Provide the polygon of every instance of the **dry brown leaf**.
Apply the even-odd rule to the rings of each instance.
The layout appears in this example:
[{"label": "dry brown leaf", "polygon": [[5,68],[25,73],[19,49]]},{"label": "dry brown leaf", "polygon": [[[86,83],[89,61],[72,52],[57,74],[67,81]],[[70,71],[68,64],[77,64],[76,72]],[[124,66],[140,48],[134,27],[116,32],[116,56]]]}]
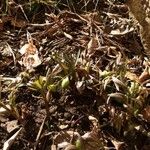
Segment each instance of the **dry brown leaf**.
[{"label": "dry brown leaf", "polygon": [[146,68],[144,71],[144,73],[143,71],[139,77],[139,82],[142,83],[147,80],[150,79],[150,75],[148,71],[147,70]]},{"label": "dry brown leaf", "polygon": [[19,135],[23,128],[20,128],[19,130],[6,141],[3,146],[3,150],[9,150],[11,146],[14,142],[15,140]]},{"label": "dry brown leaf", "polygon": [[37,51],[37,49],[35,45],[31,42],[27,44],[26,44],[23,46],[22,47],[19,51],[22,55],[27,54],[35,54]]},{"label": "dry brown leaf", "polygon": [[11,23],[14,27],[22,28],[27,26],[27,22],[25,22],[24,20],[16,19],[18,20],[14,19],[13,19],[12,18]]},{"label": "dry brown leaf", "polygon": [[132,28],[125,27],[127,28],[122,31],[119,29],[113,30],[109,33],[112,35],[124,35],[128,33],[133,31],[134,30],[133,26]]},{"label": "dry brown leaf", "polygon": [[39,54],[35,54],[33,55],[28,55],[23,58],[23,65],[28,69],[30,69],[36,67],[41,64],[41,61],[38,55]]},{"label": "dry brown leaf", "polygon": [[[9,113],[5,108],[1,107],[0,108],[0,115],[8,115]],[[10,105],[6,104],[8,105],[4,105],[9,109],[11,109]]]},{"label": "dry brown leaf", "polygon": [[148,106],[143,110],[142,115],[143,113],[143,118],[148,122],[150,122],[150,106]]},{"label": "dry brown leaf", "polygon": [[38,55],[38,51],[36,47],[33,43],[33,41],[31,36],[28,32],[27,34],[28,44],[25,44],[19,51],[23,56],[22,55],[22,60],[21,64],[25,66],[27,69],[31,69],[35,67],[36,67],[41,64],[41,61]]},{"label": "dry brown leaf", "polygon": [[100,44],[97,36],[96,37],[92,37],[87,46],[88,52],[88,54],[92,54],[94,51],[95,53],[95,51],[99,46],[100,48]]},{"label": "dry brown leaf", "polygon": [[133,81],[134,81],[138,82],[139,80],[138,76],[134,73],[132,73],[128,71],[127,71],[125,75],[125,77]]},{"label": "dry brown leaf", "polygon": [[[99,129],[95,127],[94,127],[92,131],[90,132],[85,133],[83,136],[79,136],[81,135],[77,132],[69,131],[64,132],[60,132],[59,134],[55,136],[53,140],[54,140],[54,144],[58,146],[59,148],[75,148],[75,146],[73,145],[70,147],[70,142],[74,143],[79,144],[78,147],[80,144],[80,148],[82,147],[83,150],[91,150],[96,149],[94,150],[99,150],[103,144],[103,143],[100,137],[99,133]],[[70,150],[72,149],[68,149],[66,150]]]},{"label": "dry brown leaf", "polygon": [[7,121],[6,126],[7,124],[7,129],[8,133],[9,133],[18,128],[19,127],[18,122],[17,120],[13,120],[11,121]]},{"label": "dry brown leaf", "polygon": [[70,142],[70,141],[73,137],[75,140],[80,136],[78,132],[68,131],[63,131],[65,132],[61,132],[56,135],[53,139],[54,140],[54,144],[59,145],[57,144],[61,143],[65,141],[66,142]]},{"label": "dry brown leaf", "polygon": [[102,148],[103,146],[103,142],[101,138],[101,135],[99,135],[99,129],[95,127],[94,127],[92,131],[90,132],[85,133],[82,137],[81,135],[84,150],[98,150]]},{"label": "dry brown leaf", "polygon": [[125,142],[120,142],[115,140],[111,140],[111,141],[115,147],[116,150],[120,150],[120,148],[124,143]]}]

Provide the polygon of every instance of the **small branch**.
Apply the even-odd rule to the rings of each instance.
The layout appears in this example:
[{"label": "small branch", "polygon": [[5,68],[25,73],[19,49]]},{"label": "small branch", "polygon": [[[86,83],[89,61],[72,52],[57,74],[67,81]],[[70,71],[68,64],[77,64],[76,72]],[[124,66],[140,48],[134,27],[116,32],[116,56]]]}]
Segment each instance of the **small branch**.
[{"label": "small branch", "polygon": [[34,150],[36,150],[38,143],[39,139],[40,139],[43,128],[47,117],[46,115],[45,118],[44,118],[39,130],[38,135],[37,133],[36,141],[34,146]]}]

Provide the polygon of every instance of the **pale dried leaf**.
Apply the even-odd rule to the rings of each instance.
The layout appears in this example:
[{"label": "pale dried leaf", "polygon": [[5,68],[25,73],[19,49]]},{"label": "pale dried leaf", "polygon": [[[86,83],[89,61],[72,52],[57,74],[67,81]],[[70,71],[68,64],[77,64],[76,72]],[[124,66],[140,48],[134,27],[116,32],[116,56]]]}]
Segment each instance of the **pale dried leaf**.
[{"label": "pale dried leaf", "polygon": [[91,116],[88,116],[88,118],[93,124],[93,126],[98,126],[98,121],[95,117]]},{"label": "pale dried leaf", "polygon": [[87,43],[88,54],[92,54],[99,46],[100,48],[100,44],[98,38],[99,37],[92,37],[88,44]]},{"label": "pale dried leaf", "polygon": [[[8,115],[9,112],[4,108],[2,107],[0,107],[0,115]],[[6,104],[8,105],[4,105],[9,109],[11,109],[10,105]]]},{"label": "pale dried leaf", "polygon": [[24,55],[27,51],[27,50],[30,46],[30,44],[25,44],[24,47],[23,45],[19,51],[21,54],[22,55]]},{"label": "pale dried leaf", "polygon": [[27,69],[31,69],[40,65],[41,63],[41,61],[38,55],[39,54],[35,54],[33,55],[29,55],[23,58],[23,64]]},{"label": "pale dried leaf", "polygon": [[125,75],[125,77],[133,81],[137,81],[138,83],[139,79],[138,76],[134,73],[132,73],[128,71],[127,71]]},{"label": "pale dried leaf", "polygon": [[7,121],[6,125],[7,127],[7,132],[9,133],[13,131],[14,130],[19,127],[18,125],[18,121],[17,120],[13,120],[11,121]]},{"label": "pale dried leaf", "polygon": [[98,150],[102,148],[103,146],[103,142],[100,135],[99,134],[99,129],[95,127],[94,127],[92,131],[90,132],[85,133],[82,137],[81,135],[81,138],[82,142],[81,140],[82,147],[86,150]]},{"label": "pale dried leaf", "polygon": [[139,82],[142,83],[147,80],[150,79],[150,75],[148,71],[147,72],[147,67],[141,74],[139,77]]},{"label": "pale dried leaf", "polygon": [[69,143],[72,138],[74,137],[75,140],[80,136],[78,132],[69,131],[66,131],[58,133],[55,137],[54,135],[53,141],[54,139],[54,144],[58,145],[60,143],[64,142],[64,141]]},{"label": "pale dried leaf", "polygon": [[23,46],[22,47],[19,51],[21,54],[21,55],[28,54],[26,55],[31,54],[35,55],[33,54],[38,53],[36,46],[31,43],[27,43],[29,44],[26,44]]},{"label": "pale dried leaf", "polygon": [[124,35],[128,33],[133,31],[135,29],[133,28],[129,28],[131,29],[126,28],[126,29],[122,31],[119,29],[113,30],[109,33],[112,35]]},{"label": "pale dried leaf", "polygon": [[127,88],[125,84],[121,81],[115,77],[112,77],[112,81],[114,82],[115,86],[118,91],[120,90],[120,86],[121,87],[125,89]]},{"label": "pale dried leaf", "polygon": [[65,32],[64,33],[65,37],[66,37],[71,40],[73,40],[73,37],[69,34]]},{"label": "pale dried leaf", "polygon": [[3,150],[9,150],[11,146],[14,142],[15,140],[19,135],[23,128],[20,128],[17,132],[6,141],[3,146]]},{"label": "pale dried leaf", "polygon": [[120,148],[124,143],[125,142],[120,142],[115,140],[111,140],[111,141],[115,147],[116,150],[120,150]]}]

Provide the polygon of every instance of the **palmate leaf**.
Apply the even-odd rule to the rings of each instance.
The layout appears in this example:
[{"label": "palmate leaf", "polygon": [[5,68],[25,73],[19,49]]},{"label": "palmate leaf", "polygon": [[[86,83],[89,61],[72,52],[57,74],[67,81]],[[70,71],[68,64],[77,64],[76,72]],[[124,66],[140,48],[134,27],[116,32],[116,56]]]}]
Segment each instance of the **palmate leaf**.
[{"label": "palmate leaf", "polygon": [[31,88],[37,89],[35,90],[42,89],[42,85],[40,84],[39,80],[37,80],[33,82],[31,86],[33,87]]},{"label": "palmate leaf", "polygon": [[29,83],[30,88],[34,90],[42,90],[44,87],[45,81],[46,83],[46,78],[44,76],[40,76],[39,79],[36,80],[36,81]]}]

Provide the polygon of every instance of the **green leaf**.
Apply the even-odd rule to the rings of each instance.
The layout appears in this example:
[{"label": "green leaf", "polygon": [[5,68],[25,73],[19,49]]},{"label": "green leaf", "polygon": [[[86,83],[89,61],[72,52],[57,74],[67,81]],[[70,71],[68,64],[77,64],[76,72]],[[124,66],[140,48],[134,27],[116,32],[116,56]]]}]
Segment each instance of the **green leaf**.
[{"label": "green leaf", "polygon": [[31,83],[30,84],[30,88],[34,90],[42,90],[44,87],[45,81],[46,83],[46,77],[42,76],[40,76],[39,79]]},{"label": "green leaf", "polygon": [[64,89],[68,87],[70,82],[69,79],[68,75],[67,77],[66,77],[62,80],[61,87]]},{"label": "green leaf", "polygon": [[100,73],[100,75],[103,79],[104,78],[111,75],[112,73],[109,71],[104,70],[104,71]]},{"label": "green leaf", "polygon": [[79,137],[76,141],[75,143],[77,150],[84,150],[85,149],[83,141],[83,138],[81,137]]},{"label": "green leaf", "polygon": [[39,82],[42,87],[46,81],[46,77],[42,76],[39,77]]},{"label": "green leaf", "polygon": [[56,92],[57,88],[57,86],[53,84],[52,84],[48,86],[48,90],[52,92]]},{"label": "green leaf", "polygon": [[31,87],[34,89],[39,90],[37,89],[42,89],[42,85],[40,84],[39,80],[36,80],[36,81],[32,83]]},{"label": "green leaf", "polygon": [[76,146],[77,150],[81,150],[82,145],[81,147],[81,141],[78,139],[76,142]]}]

